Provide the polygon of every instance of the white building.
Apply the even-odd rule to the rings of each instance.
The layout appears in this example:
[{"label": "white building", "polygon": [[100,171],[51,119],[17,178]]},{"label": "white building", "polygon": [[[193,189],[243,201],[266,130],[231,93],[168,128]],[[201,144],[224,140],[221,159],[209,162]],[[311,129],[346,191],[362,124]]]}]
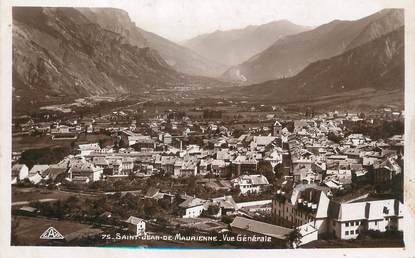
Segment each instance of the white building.
[{"label": "white building", "polygon": [[283,156],[283,152],[281,148],[274,148],[264,160],[270,161],[273,171],[274,173],[274,170],[275,166],[282,163]]},{"label": "white building", "polygon": [[309,222],[311,223],[307,223],[298,227],[299,232],[301,235],[299,246],[300,244],[300,246],[316,240],[318,240],[318,230],[314,227],[313,222]]},{"label": "white building", "polygon": [[131,216],[124,222],[128,223],[128,228],[131,232],[135,232],[137,236],[141,236],[146,234],[146,224],[145,220],[134,216]]},{"label": "white building", "polygon": [[177,159],[174,164],[173,173],[173,177],[183,177],[196,176],[197,174],[197,165],[198,161],[195,159],[189,159],[185,160],[181,159]]},{"label": "white building", "polygon": [[330,203],[331,222],[329,224],[329,231],[334,238],[343,239],[356,239],[361,232],[369,230],[384,232],[388,230],[403,230],[402,226],[403,214],[403,204],[397,200],[391,199],[386,200],[366,201],[347,203]]},{"label": "white building", "polygon": [[39,174],[38,173],[30,176],[29,175],[29,180],[32,184],[36,184],[40,183],[43,179],[43,177]]},{"label": "white building", "polygon": [[250,144],[250,148],[253,150],[260,150],[262,151],[266,149],[264,148],[272,144],[277,138],[278,137],[272,136],[254,136],[252,141]]},{"label": "white building", "polygon": [[195,218],[200,216],[202,212],[206,209],[207,201],[199,198],[189,197],[186,200],[179,204],[179,206],[181,209],[183,213],[182,217],[185,218]]},{"label": "white building", "polygon": [[172,136],[168,133],[166,133],[162,135],[162,139],[163,143],[168,145],[172,144]]},{"label": "white building", "polygon": [[81,183],[85,183],[97,181],[101,179],[103,174],[103,168],[101,167],[96,167],[94,164],[81,159],[79,160],[72,160],[70,163],[70,167],[68,172],[69,176],[69,178],[68,179],[74,182]]},{"label": "white building", "polygon": [[[340,203],[330,200],[327,196],[323,187],[312,185],[297,185],[290,194],[279,191],[272,203],[272,212],[275,224],[288,227],[297,227],[301,230],[305,230],[304,225],[308,224],[317,230],[319,236],[322,235],[330,236],[339,239],[355,239],[362,232],[369,230],[377,230],[381,232],[388,230],[402,230],[403,208],[403,204],[397,200],[392,199],[371,201],[360,201],[348,203]],[[309,230],[313,231],[311,227]]]},{"label": "white building", "polygon": [[279,191],[272,203],[272,212],[275,224],[290,227],[296,226],[297,227],[311,222],[313,227],[318,230],[318,234],[322,234],[326,233],[326,226],[328,215],[328,208],[330,201],[326,194],[327,188],[321,187],[314,184],[299,184],[293,189],[291,193],[286,193]]},{"label": "white building", "polygon": [[264,188],[265,187],[269,185],[269,183],[266,177],[262,175],[245,175],[239,176],[239,177],[232,180],[232,184],[234,188],[239,187],[241,194],[245,194],[258,193],[262,192]]},{"label": "white building", "polygon": [[99,152],[101,149],[98,143],[92,143],[90,144],[80,144],[79,147],[80,154],[81,156],[85,156],[89,155],[93,152]]},{"label": "white building", "polygon": [[28,177],[29,173],[29,171],[28,167],[24,164],[15,164],[12,168],[12,184],[14,184],[21,180],[22,180]]},{"label": "white building", "polygon": [[49,168],[49,165],[35,165],[30,169],[29,173],[29,177],[31,177],[37,174],[43,175],[41,174]]}]

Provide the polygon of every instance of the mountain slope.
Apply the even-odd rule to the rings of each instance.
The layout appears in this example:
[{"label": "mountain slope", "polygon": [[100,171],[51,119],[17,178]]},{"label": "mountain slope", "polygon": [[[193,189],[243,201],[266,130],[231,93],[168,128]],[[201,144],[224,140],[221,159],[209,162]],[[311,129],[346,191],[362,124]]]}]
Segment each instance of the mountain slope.
[{"label": "mountain slope", "polygon": [[212,33],[204,34],[183,42],[183,45],[193,50],[201,55],[212,59],[219,63],[227,65],[236,65],[246,60],[252,56],[262,51],[268,47],[278,39],[287,35],[299,33],[307,30],[310,28],[294,24],[286,20],[280,20],[261,25],[253,26],[252,25],[242,29],[229,30],[225,31],[216,31]]},{"label": "mountain slope", "polygon": [[364,89],[369,89],[372,93],[380,91],[396,91],[403,95],[404,85],[404,30],[402,26],[401,28],[360,46],[328,59],[315,62],[309,65],[301,72],[295,76],[290,78],[270,81],[255,85],[243,87],[239,92],[243,95],[259,99],[271,99],[285,102],[306,100],[326,96],[346,94],[349,92],[360,91]]},{"label": "mountain slope", "polygon": [[399,9],[386,9],[367,17],[354,21],[342,21],[336,20],[324,25],[322,25],[313,30],[286,37],[277,41],[271,46],[262,52],[243,63],[230,69],[223,75],[225,78],[246,81],[249,83],[256,83],[268,80],[292,76],[296,74],[309,64],[315,61],[325,59],[339,54],[347,50],[358,46],[396,29],[403,25],[403,10]]},{"label": "mountain slope", "polygon": [[24,105],[29,103],[33,106],[38,106],[43,102],[61,101],[83,96],[97,95],[120,94],[131,92],[138,93],[151,89],[193,85],[200,86],[217,82],[206,78],[190,76],[177,72],[165,62],[156,51],[148,47],[142,48],[128,44],[131,39],[127,39],[120,34],[104,29],[99,25],[92,22],[76,9],[70,8],[52,8],[14,7],[13,12],[13,93],[14,105]]},{"label": "mountain slope", "polygon": [[217,76],[224,72],[226,67],[201,56],[187,48],[179,45],[153,33],[149,32],[137,27],[135,23],[131,21],[127,12],[123,10],[112,8],[77,8],[82,14],[95,23],[99,24],[102,28],[121,34],[127,39],[129,44],[139,47],[150,47],[156,50],[166,62],[176,70],[185,73],[193,75],[212,76]]}]

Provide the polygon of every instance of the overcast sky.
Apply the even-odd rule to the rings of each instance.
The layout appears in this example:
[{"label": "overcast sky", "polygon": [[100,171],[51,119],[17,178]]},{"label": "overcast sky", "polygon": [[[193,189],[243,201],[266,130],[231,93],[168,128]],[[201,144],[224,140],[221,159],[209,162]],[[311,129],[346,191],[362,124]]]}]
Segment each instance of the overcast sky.
[{"label": "overcast sky", "polygon": [[114,7],[126,10],[137,26],[174,41],[180,41],[194,37],[201,34],[213,32],[217,30],[225,30],[243,28],[249,25],[258,25],[278,20],[285,19],[300,25],[315,26],[330,22],[335,19],[346,20],[355,20],[367,16],[388,6],[398,6],[404,1],[398,0],[278,0],[92,0],[88,1],[84,0],[14,0],[13,5],[32,6],[62,6],[97,7]]},{"label": "overcast sky", "polygon": [[225,30],[245,27],[249,25],[263,24],[269,22],[277,20],[286,19],[297,24],[314,26],[323,24],[331,21],[335,19],[348,20],[353,20],[358,19],[373,13],[382,9],[381,5],[378,1],[370,0],[305,0],[301,1],[297,0],[141,0],[139,1],[129,1],[128,6],[125,1],[121,7],[128,11],[132,20],[140,27],[144,29],[155,33],[174,41],[179,41],[191,38],[201,34],[212,32],[216,30]]}]

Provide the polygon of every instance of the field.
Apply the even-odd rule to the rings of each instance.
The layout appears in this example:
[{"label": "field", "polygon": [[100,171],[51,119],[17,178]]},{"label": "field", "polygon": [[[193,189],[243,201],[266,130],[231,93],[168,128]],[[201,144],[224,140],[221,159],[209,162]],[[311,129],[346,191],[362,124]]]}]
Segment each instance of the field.
[{"label": "field", "polygon": [[[12,136],[12,151],[24,151],[30,149],[36,149],[50,147],[66,147],[70,148],[72,140],[52,140],[50,135],[34,136],[28,135],[23,136]],[[99,139],[106,140],[111,140],[110,136],[102,134],[80,134],[77,140],[75,140],[75,144],[84,143],[89,143],[98,142]]]},{"label": "field", "polygon": [[12,202],[33,201],[33,200],[46,199],[65,199],[72,195],[74,194],[63,192],[55,191],[51,191],[43,189],[33,188],[21,188],[13,187],[12,190]]},{"label": "field", "polygon": [[14,219],[16,227],[14,236],[16,240],[12,245],[50,245],[53,243],[49,240],[43,240],[39,238],[45,230],[52,226],[64,236],[69,236],[72,238],[75,236],[80,236],[88,234],[100,234],[101,230],[92,227],[92,226],[74,222],[68,221],[61,221],[43,218],[16,216]]},{"label": "field", "polygon": [[[49,190],[37,188],[23,188],[13,187],[12,190],[12,203],[14,202],[33,201],[43,199],[51,199],[64,200],[71,196],[76,196],[78,197],[85,194],[74,193],[55,190]],[[91,195],[88,195],[88,198],[92,198],[95,196]]]},{"label": "field", "polygon": [[255,103],[279,105],[298,107],[302,107],[309,106],[316,110],[320,110],[325,111],[333,109],[353,111],[371,110],[372,108],[387,105],[396,105],[403,109],[404,107],[404,95],[402,90],[392,90],[388,91],[380,90],[375,90],[371,88],[363,88],[356,90],[335,94],[298,98],[300,97],[284,98],[280,98],[267,92],[260,95],[244,95],[243,91],[239,91],[238,86],[221,91],[216,90],[207,90],[205,94],[213,98],[218,98],[228,100],[238,101],[245,100],[249,105]]},{"label": "field", "polygon": [[13,136],[12,139],[12,150],[15,151],[24,151],[30,149],[35,149],[49,147],[59,147],[70,146],[70,141],[53,141],[50,136],[45,135],[41,136],[34,136],[26,135],[24,136]]}]

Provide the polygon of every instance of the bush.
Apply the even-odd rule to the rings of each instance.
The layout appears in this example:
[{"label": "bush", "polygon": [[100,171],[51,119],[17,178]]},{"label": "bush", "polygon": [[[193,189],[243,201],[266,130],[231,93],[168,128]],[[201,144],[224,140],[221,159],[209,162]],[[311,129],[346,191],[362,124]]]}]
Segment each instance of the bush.
[{"label": "bush", "polygon": [[229,216],[225,215],[224,214],[221,218],[221,221],[224,223],[229,224],[233,222],[233,218]]},{"label": "bush", "polygon": [[333,132],[329,132],[327,135],[328,140],[333,141],[335,143],[339,144],[343,139],[343,137],[339,135],[334,134]]},{"label": "bush", "polygon": [[17,187],[29,187],[36,186],[33,183],[32,184],[28,178],[25,178],[25,179],[18,181],[16,184]]},{"label": "bush", "polygon": [[65,157],[70,154],[71,154],[71,148],[57,147],[55,148],[50,148],[32,149],[25,151],[21,154],[21,158],[19,159],[19,163],[24,164],[25,164],[30,168],[28,169],[32,168],[35,164],[54,164],[59,162]]},{"label": "bush", "polygon": [[367,237],[375,239],[402,239],[403,237],[403,233],[402,231],[394,230],[388,230],[384,232],[380,232],[379,230],[368,230],[359,235],[359,238],[365,238]]},{"label": "bush", "polygon": [[209,209],[203,210],[202,215],[207,216],[214,216],[218,214],[220,209],[221,208],[217,205],[211,205],[207,208]]}]

